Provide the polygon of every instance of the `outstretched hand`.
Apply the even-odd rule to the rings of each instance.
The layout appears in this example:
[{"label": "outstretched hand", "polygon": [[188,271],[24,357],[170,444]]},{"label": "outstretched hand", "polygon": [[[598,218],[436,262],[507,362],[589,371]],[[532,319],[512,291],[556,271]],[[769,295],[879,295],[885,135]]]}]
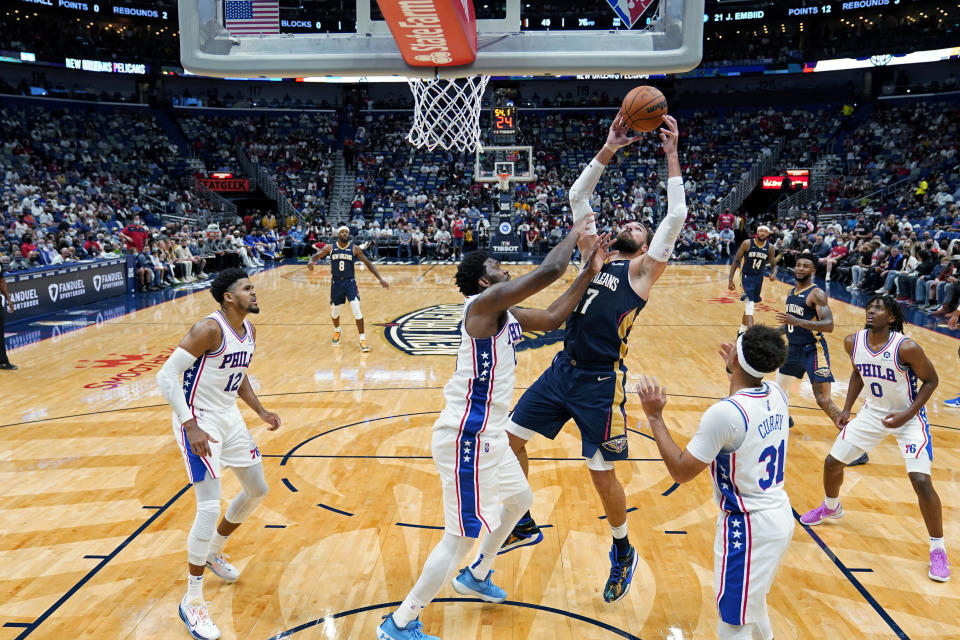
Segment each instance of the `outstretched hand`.
[{"label": "outstretched hand", "polygon": [[640,399],[644,413],[648,416],[657,415],[661,413],[667,401],[665,390],[656,377],[643,375],[637,385],[636,390]]},{"label": "outstretched hand", "polygon": [[627,135],[629,128],[621,112],[618,112],[610,126],[605,146],[613,147],[615,151],[638,140],[643,136],[631,137]]},{"label": "outstretched hand", "polygon": [[570,232],[579,234],[583,235],[586,229],[590,224],[594,222],[596,217],[594,213],[590,213],[579,220],[575,222]]},{"label": "outstretched hand", "polygon": [[661,128],[659,133],[664,152],[668,155],[676,154],[679,136],[678,126],[676,119],[669,115],[663,115],[663,121],[667,128]]},{"label": "outstretched hand", "polygon": [[585,258],[584,263],[588,269],[595,273],[599,272],[607,261],[616,259],[619,251],[609,251],[610,246],[617,240],[609,231],[597,237],[592,248]]}]

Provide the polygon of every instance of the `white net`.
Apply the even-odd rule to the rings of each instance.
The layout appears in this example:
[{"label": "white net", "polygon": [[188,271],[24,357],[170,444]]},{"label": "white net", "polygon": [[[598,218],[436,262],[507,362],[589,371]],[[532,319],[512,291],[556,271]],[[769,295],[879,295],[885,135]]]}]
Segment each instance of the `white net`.
[{"label": "white net", "polygon": [[456,79],[429,79],[409,78],[408,83],[414,96],[413,123],[407,137],[408,141],[418,148],[433,150],[438,147],[448,150],[472,151],[482,150],[479,123],[482,97],[490,77],[484,74]]}]

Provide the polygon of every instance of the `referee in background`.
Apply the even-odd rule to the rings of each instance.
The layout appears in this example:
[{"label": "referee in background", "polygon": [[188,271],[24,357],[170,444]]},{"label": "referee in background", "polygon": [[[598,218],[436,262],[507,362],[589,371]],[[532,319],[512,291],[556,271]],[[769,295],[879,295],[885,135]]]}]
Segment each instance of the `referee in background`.
[{"label": "referee in background", "polygon": [[15,370],[18,368],[9,361],[6,352],[4,333],[5,315],[14,311],[14,306],[11,298],[3,275],[4,265],[0,260],[0,292],[5,302],[5,308],[0,304],[0,369],[5,370]]}]

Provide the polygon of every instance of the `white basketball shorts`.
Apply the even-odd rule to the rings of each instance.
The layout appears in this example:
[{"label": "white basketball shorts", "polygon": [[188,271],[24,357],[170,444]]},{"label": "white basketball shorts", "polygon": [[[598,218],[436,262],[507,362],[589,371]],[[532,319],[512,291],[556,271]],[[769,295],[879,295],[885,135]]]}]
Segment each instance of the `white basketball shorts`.
[{"label": "white basketball shorts", "polygon": [[864,452],[870,453],[883,440],[892,434],[896,439],[908,473],[915,472],[930,475],[933,455],[929,424],[924,409],[898,429],[889,429],[882,424],[882,418],[886,415],[864,407],[846,426],[838,435],[830,453],[833,458],[845,464],[852,461]]},{"label": "white basketball shorts", "polygon": [[502,427],[492,430],[488,424],[487,431],[494,431],[491,436],[485,432],[478,435],[466,434],[455,428],[435,428],[432,439],[432,456],[441,478],[445,525],[445,531],[457,536],[478,538],[482,529],[490,532],[500,526],[500,501],[527,490],[529,486],[516,457],[509,446],[507,435]]},{"label": "white basketball shorts", "polygon": [[199,456],[190,450],[185,431],[176,415],[172,415],[172,425],[175,438],[183,456],[189,479],[193,484],[209,478],[220,478],[222,467],[240,467],[251,466],[261,461],[260,453],[238,409],[232,412],[222,413],[207,412],[195,409],[198,426],[218,442],[207,442],[211,452],[210,456]]},{"label": "white basketball shorts", "polygon": [[768,509],[745,514],[721,512],[717,519],[715,545],[714,585],[720,619],[727,624],[740,626],[768,620],[766,597],[771,587],[780,563],[793,537],[794,522],[788,501],[782,508]]}]

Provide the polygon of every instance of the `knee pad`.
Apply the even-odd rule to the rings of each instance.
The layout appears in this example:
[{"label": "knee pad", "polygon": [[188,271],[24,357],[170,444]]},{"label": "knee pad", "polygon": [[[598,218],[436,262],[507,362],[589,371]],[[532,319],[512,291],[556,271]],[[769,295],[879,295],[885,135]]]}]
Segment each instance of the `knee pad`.
[{"label": "knee pad", "polygon": [[340,317],[340,305],[331,304],[331,318],[336,319]]},{"label": "knee pad", "polygon": [[754,313],[754,308],[755,304],[753,300],[748,300],[744,302],[745,315],[752,316]]},{"label": "knee pad", "polygon": [[216,530],[220,507],[218,500],[202,500],[197,502],[197,513],[192,527],[188,535],[187,546],[188,560],[190,564],[202,566],[206,563],[211,540]]},{"label": "knee pad", "polygon": [[351,310],[355,320],[359,320],[362,319],[362,315],[360,307],[360,303],[358,298],[354,298],[356,299],[350,301]]}]

